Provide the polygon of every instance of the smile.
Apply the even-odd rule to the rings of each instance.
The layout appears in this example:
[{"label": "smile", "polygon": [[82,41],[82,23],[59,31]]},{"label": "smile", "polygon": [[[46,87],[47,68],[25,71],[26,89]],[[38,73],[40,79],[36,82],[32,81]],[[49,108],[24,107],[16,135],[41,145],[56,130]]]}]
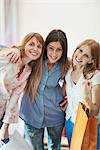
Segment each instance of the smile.
[{"label": "smile", "polygon": [[31,55],[35,56],[39,54],[37,53],[35,53],[31,52]]},{"label": "smile", "polygon": [[75,60],[79,63],[82,63],[82,61],[78,60],[76,56]]},{"label": "smile", "polygon": [[51,57],[51,58],[53,61],[56,60],[56,57]]}]

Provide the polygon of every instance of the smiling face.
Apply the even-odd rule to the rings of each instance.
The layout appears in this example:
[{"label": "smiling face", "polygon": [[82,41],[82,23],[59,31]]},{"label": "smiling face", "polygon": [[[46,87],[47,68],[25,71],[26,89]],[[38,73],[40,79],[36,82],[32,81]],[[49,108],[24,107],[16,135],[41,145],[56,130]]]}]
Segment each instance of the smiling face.
[{"label": "smiling face", "polygon": [[25,54],[28,58],[30,60],[37,60],[40,56],[41,55],[43,46],[42,45],[36,38],[37,37],[33,37],[26,43],[25,48]]},{"label": "smiling face", "polygon": [[53,64],[60,60],[60,59],[62,56],[63,50],[61,45],[59,41],[55,42],[50,42],[47,47],[47,52],[48,62],[51,64]]},{"label": "smiling face", "polygon": [[91,48],[90,50],[89,46],[84,46],[86,45],[82,46],[76,50],[73,56],[73,66],[81,66],[79,67],[85,66],[88,62],[88,64],[93,63],[93,60],[91,54]]}]

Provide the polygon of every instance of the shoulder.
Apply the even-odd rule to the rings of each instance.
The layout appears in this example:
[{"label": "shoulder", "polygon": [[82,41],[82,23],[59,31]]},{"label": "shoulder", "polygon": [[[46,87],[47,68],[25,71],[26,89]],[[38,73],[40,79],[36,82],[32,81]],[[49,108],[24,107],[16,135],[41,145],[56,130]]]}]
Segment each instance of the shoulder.
[{"label": "shoulder", "polygon": [[3,55],[0,55],[0,71],[5,70],[6,70],[6,73],[14,74],[18,72],[20,68],[21,63],[19,62],[15,64],[10,62],[7,56]]}]

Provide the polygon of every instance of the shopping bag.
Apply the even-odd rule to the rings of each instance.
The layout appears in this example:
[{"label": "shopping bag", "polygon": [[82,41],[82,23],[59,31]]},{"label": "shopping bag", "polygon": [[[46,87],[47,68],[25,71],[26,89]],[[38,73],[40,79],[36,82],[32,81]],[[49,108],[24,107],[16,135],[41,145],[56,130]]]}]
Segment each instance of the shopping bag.
[{"label": "shopping bag", "polygon": [[5,144],[1,142],[0,149],[1,150],[32,150],[32,148],[25,140],[18,132],[16,129],[14,133],[12,134],[14,135],[11,135],[9,142],[6,144]]},{"label": "shopping bag", "polygon": [[89,115],[89,111],[85,106],[84,104],[80,103],[79,104],[78,108],[75,122],[73,132],[71,141],[70,150],[96,150],[97,138],[97,133],[98,119],[95,117],[90,117]]},{"label": "shopping bag", "polygon": [[6,144],[2,141],[0,141],[0,150],[6,150]]}]

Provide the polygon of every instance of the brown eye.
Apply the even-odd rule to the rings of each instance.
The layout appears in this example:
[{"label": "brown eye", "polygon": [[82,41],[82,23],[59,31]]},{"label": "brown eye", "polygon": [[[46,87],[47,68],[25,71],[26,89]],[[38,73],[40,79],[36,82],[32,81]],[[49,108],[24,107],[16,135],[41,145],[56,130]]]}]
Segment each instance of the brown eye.
[{"label": "brown eye", "polygon": [[55,51],[60,52],[64,51],[60,48],[59,48]]},{"label": "brown eye", "polygon": [[42,49],[42,45],[40,43],[37,47],[40,49]]},{"label": "brown eye", "polygon": [[80,52],[84,52],[82,51],[84,50],[80,49],[79,48]]},{"label": "brown eye", "polygon": [[49,49],[53,51],[53,48],[52,47],[48,47]]},{"label": "brown eye", "polygon": [[31,46],[34,46],[35,44],[33,42],[28,44]]}]

